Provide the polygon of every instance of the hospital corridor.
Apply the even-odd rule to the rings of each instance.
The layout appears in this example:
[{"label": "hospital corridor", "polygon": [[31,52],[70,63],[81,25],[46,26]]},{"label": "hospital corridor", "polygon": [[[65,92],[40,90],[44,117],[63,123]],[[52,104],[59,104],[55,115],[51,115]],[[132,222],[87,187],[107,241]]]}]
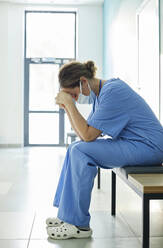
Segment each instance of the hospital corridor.
[{"label": "hospital corridor", "polygon": [[[129,189],[123,182],[119,181],[117,187],[119,192],[117,204],[117,214],[116,218],[111,216],[110,187],[111,183],[109,171],[103,170],[101,178],[101,190],[97,190],[97,177],[92,194],[92,199],[90,208],[91,216],[91,225],[93,228],[93,235],[91,239],[52,240],[47,237],[45,221],[48,216],[55,216],[58,210],[52,206],[53,199],[53,195],[55,191],[65,153],[65,148],[6,148],[1,150],[1,192],[1,208],[0,214],[1,218],[0,235],[0,245],[4,248],[28,248],[41,247],[45,248],[76,247],[112,247],[128,247],[141,248],[141,199]],[[159,206],[159,202],[151,205],[152,211],[151,247],[162,247],[163,243],[163,224],[162,220],[163,208]]]},{"label": "hospital corridor", "polygon": [[157,0],[31,0],[0,0],[0,248],[143,248],[163,248],[163,79],[163,0]]}]

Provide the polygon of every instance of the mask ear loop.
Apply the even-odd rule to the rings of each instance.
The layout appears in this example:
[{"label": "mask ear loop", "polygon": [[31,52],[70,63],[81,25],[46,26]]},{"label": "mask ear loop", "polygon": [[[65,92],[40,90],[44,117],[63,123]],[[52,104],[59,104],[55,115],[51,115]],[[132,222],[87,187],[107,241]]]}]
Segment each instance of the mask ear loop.
[{"label": "mask ear loop", "polygon": [[91,94],[91,88],[88,82],[88,87]]},{"label": "mask ear loop", "polygon": [[80,80],[80,92],[82,95],[82,84]]}]

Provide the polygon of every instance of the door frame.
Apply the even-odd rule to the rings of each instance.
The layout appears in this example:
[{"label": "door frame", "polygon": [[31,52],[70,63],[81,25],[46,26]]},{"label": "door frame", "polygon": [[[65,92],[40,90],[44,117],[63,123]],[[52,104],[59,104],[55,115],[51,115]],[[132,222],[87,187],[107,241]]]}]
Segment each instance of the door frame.
[{"label": "door frame", "polygon": [[[30,65],[33,64],[56,64],[60,67],[64,64],[75,59],[76,59],[76,15],[77,15],[76,11],[25,11],[25,33],[24,38],[25,36],[24,56],[24,146],[66,146],[65,141],[65,111],[62,109],[60,107],[58,111],[30,111],[29,108],[29,81]],[[27,58],[26,55],[26,46],[27,48],[26,40],[26,24],[27,14],[30,13],[71,13],[75,14],[75,31],[74,52],[74,58]],[[59,143],[57,144],[29,144],[29,114],[32,113],[58,113],[59,115]]]}]

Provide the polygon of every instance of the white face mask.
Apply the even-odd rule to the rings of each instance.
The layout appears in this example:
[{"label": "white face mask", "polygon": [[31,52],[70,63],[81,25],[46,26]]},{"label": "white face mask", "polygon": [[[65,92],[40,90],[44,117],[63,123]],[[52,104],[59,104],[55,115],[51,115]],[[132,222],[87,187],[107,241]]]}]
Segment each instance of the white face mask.
[{"label": "white face mask", "polygon": [[90,93],[90,95],[88,96],[83,95],[82,92],[82,84],[80,80],[80,91],[77,102],[80,104],[89,104],[93,103],[94,100],[92,96],[93,93],[90,87],[89,83],[88,82],[88,86]]}]

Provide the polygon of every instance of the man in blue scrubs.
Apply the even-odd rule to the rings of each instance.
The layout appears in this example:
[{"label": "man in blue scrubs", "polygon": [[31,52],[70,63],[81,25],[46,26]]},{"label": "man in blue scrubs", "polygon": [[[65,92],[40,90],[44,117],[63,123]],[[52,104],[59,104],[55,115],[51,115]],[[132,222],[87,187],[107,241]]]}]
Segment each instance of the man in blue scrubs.
[{"label": "man in blue scrubs", "polygon": [[[163,128],[159,121],[149,106],[142,97],[137,94],[128,84],[119,79],[102,80],[95,77],[96,68],[92,60],[86,63],[72,62],[63,66],[60,71],[59,78],[61,89],[56,98],[56,103],[65,109],[73,128],[81,140],[73,143],[68,148],[60,178],[54,200],[54,206],[58,207],[58,214],[57,218],[49,218],[46,222],[48,226],[47,230],[50,237],[56,239],[61,239],[91,237],[92,231],[89,225],[90,221],[89,209],[94,179],[97,173],[97,167],[110,169],[116,167],[143,165],[150,166],[156,164],[161,164],[163,161]],[[81,93],[86,96],[92,95],[93,103],[93,108],[87,120],[84,119],[78,111],[73,100],[77,101]],[[112,138],[97,139],[102,135],[107,135]]]}]

